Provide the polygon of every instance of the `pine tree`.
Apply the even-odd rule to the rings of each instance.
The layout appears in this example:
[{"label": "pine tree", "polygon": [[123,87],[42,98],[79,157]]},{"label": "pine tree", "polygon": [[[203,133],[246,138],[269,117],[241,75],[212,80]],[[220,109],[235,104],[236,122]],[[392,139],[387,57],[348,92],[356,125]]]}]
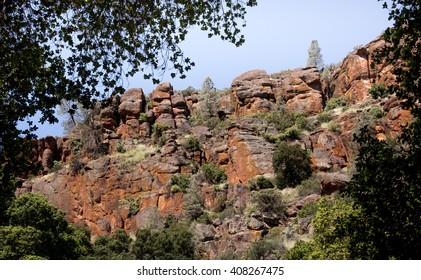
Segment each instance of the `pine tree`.
[{"label": "pine tree", "polygon": [[324,66],[323,58],[322,57],[320,48],[317,40],[312,40],[311,45],[308,51],[308,54],[307,67],[317,67],[319,70],[323,68]]},{"label": "pine tree", "polygon": [[216,90],[214,86],[214,83],[210,77],[206,77],[202,84],[202,89],[200,92],[200,99],[202,103],[201,107],[198,110],[198,114],[201,116],[202,120],[206,120],[213,117],[217,116],[218,106],[218,98]]}]

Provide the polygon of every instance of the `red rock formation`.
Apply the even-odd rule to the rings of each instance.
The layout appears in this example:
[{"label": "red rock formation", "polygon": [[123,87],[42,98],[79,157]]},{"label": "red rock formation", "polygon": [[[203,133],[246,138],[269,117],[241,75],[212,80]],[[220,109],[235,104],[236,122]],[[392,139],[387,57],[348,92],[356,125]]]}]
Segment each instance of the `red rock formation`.
[{"label": "red rock formation", "polygon": [[233,184],[247,184],[248,180],[257,176],[266,176],[271,177],[273,173],[272,160],[272,154],[274,150],[274,145],[266,141],[259,133],[257,127],[267,125],[265,122],[255,119],[243,119],[232,124],[228,129],[228,139],[223,142],[215,142],[207,152],[207,157],[209,161],[213,162],[225,170],[229,182]]},{"label": "red rock formation", "polygon": [[262,70],[253,70],[243,74],[232,81],[231,92],[231,103],[234,109],[234,115],[241,118],[241,117],[261,111],[267,112],[271,110],[275,101],[274,93],[272,89],[273,85],[267,73]]},{"label": "red rock formation", "polygon": [[286,74],[282,78],[278,79],[274,90],[276,95],[277,100],[281,98],[285,100],[288,108],[293,111],[302,112],[308,115],[313,115],[319,113],[323,110],[323,101],[322,86],[320,80],[320,74],[317,68],[300,68],[293,70]]},{"label": "red rock formation", "polygon": [[247,72],[238,77],[232,82],[231,91],[231,100],[234,110],[234,115],[240,118],[260,111],[265,112],[271,111],[274,107],[275,99],[285,101],[289,109],[309,115],[317,114],[323,110],[323,99],[322,88],[320,80],[320,74],[316,68],[300,68],[291,71],[282,77],[276,78],[270,78],[266,72],[261,70],[255,70]]},{"label": "red rock formation", "polygon": [[396,77],[391,73],[394,65],[389,65],[382,63],[375,63],[376,52],[386,43],[382,39],[378,39],[356,50],[347,56],[342,62],[340,66],[334,75],[333,80],[329,85],[332,92],[332,97],[346,96],[351,103],[354,104],[367,100],[370,96],[368,91],[374,83],[388,86],[396,82]]},{"label": "red rock formation", "polygon": [[313,168],[320,171],[329,171],[333,169],[341,169],[348,166],[349,161],[348,154],[344,141],[341,136],[335,133],[327,131],[323,129],[317,129],[309,135],[307,141],[305,138],[306,148],[311,151],[311,157]]}]

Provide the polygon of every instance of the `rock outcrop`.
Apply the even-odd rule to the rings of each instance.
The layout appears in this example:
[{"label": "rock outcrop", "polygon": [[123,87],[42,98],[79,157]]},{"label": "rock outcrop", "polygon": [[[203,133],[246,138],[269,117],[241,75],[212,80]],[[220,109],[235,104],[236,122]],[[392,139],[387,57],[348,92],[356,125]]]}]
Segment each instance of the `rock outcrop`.
[{"label": "rock outcrop", "polygon": [[346,96],[351,103],[354,104],[367,100],[370,96],[368,91],[374,83],[389,86],[395,83],[396,79],[392,72],[394,66],[375,61],[376,52],[385,45],[384,40],[378,39],[370,43],[355,50],[344,59],[338,69],[335,73],[331,83],[330,82],[331,97]]},{"label": "rock outcrop", "polygon": [[323,111],[323,100],[324,100],[320,78],[320,74],[317,68],[299,68],[286,73],[274,83],[274,89],[277,100],[281,99],[285,100],[287,106],[291,111],[304,113],[308,115],[314,115]]},{"label": "rock outcrop", "polygon": [[348,142],[348,140],[343,138],[336,133],[331,132],[325,129],[317,129],[310,134],[304,141],[306,144],[306,149],[311,150],[311,156],[313,168],[318,171],[322,171],[339,170],[348,166],[349,162],[349,155],[345,145],[344,141]]},{"label": "rock outcrop", "polygon": [[276,100],[285,102],[290,110],[304,113],[308,115],[313,115],[323,111],[323,99],[322,86],[320,80],[320,74],[316,68],[300,68],[291,71],[287,71],[284,75],[271,77],[264,70],[255,70],[247,72],[238,77],[232,82],[231,91],[231,102],[234,109],[234,115],[240,118],[258,112],[267,112],[273,110]]},{"label": "rock outcrop", "polygon": [[[259,176],[273,177],[272,155],[275,148],[273,144],[266,141],[258,131],[257,127],[264,127],[265,124],[261,121],[256,119],[244,119],[231,125],[228,129],[228,138],[226,146],[221,146],[214,151],[218,154],[218,163],[223,166],[226,172],[228,180],[229,181],[234,184],[247,184],[249,179]],[[224,149],[224,151],[218,152]]]},{"label": "rock outcrop", "polygon": [[231,103],[234,109],[234,115],[240,118],[261,111],[267,112],[271,110],[275,102],[275,96],[273,90],[273,84],[268,74],[262,70],[252,70],[241,75],[233,80],[231,87]]}]

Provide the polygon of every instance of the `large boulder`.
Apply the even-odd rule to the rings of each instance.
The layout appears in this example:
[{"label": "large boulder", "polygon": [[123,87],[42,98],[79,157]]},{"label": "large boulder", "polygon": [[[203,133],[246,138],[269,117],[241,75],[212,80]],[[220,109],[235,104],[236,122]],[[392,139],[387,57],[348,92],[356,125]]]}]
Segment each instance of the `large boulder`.
[{"label": "large boulder", "polygon": [[347,185],[349,182],[349,176],[343,173],[337,172],[328,173],[324,172],[319,172],[318,174],[317,172],[317,177],[320,181],[322,186],[321,193],[323,195],[329,195],[337,191],[343,190]]},{"label": "large boulder", "polygon": [[387,64],[381,61],[376,60],[377,51],[385,45],[385,41],[381,39],[377,39],[364,46],[358,48],[348,55],[342,62],[340,66],[335,72],[332,80],[329,86],[332,97],[346,96],[351,103],[354,104],[367,100],[370,96],[368,91],[374,83],[388,86],[396,83],[396,78],[392,73],[394,65]]},{"label": "large boulder", "polygon": [[120,116],[123,120],[130,119],[138,119],[141,112],[143,112],[146,104],[145,99],[142,88],[133,88],[128,90],[121,96],[120,101],[121,102],[118,108],[118,112]]},{"label": "large boulder", "polygon": [[274,91],[277,100],[285,100],[288,108],[293,111],[300,112],[310,115],[317,114],[323,110],[323,98],[322,87],[320,79],[320,74],[317,68],[300,68],[289,71],[282,75],[282,77],[278,77],[274,82]]},{"label": "large boulder", "polygon": [[248,180],[257,176],[273,176],[272,156],[274,149],[274,145],[266,141],[257,130],[257,128],[263,126],[265,122],[252,118],[243,120],[233,123],[228,130],[228,138],[226,144],[219,143],[215,143],[214,148],[210,150],[208,157],[218,164],[222,168],[226,171],[228,181],[234,184],[247,184]]},{"label": "large boulder", "polygon": [[341,169],[347,167],[349,162],[349,155],[344,142],[347,142],[347,139],[343,138],[339,135],[333,132],[328,131],[324,129],[318,129],[310,133],[310,135],[304,138],[304,141],[307,149],[311,150],[311,155],[312,165],[315,170],[322,171],[327,171]]},{"label": "large boulder", "polygon": [[271,110],[275,102],[275,97],[272,88],[273,86],[269,76],[266,71],[260,70],[252,70],[241,75],[233,80],[231,87],[231,103],[234,110],[234,114],[239,117],[241,117],[261,111],[267,112]]}]

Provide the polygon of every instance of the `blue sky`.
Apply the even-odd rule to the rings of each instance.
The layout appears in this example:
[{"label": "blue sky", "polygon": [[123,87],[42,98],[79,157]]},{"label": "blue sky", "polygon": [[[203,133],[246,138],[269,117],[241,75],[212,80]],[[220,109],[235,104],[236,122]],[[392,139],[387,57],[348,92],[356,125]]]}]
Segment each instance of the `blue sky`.
[{"label": "blue sky", "polygon": [[[388,11],[381,8],[383,3],[376,0],[258,0],[258,6],[250,9],[246,17],[247,25],[243,30],[246,40],[245,44],[238,48],[217,38],[208,38],[206,33],[201,31],[197,28],[192,28],[185,41],[181,46],[187,56],[191,58],[196,64],[184,80],[177,79],[173,80],[167,74],[162,79],[171,82],[175,89],[184,89],[190,86],[200,88],[203,80],[208,76],[214,81],[216,88],[222,89],[229,87],[233,79],[246,71],[254,69],[262,69],[272,73],[305,66],[307,59],[307,52],[312,40],[318,40],[325,64],[340,62],[356,46],[368,43],[377,37],[391,24],[388,20]],[[143,80],[140,74],[126,81],[126,88],[141,87],[147,95],[156,87],[152,82]],[[58,136],[63,134],[63,130],[60,124],[50,125],[46,124],[40,128],[37,134],[40,138],[49,135]]]}]

